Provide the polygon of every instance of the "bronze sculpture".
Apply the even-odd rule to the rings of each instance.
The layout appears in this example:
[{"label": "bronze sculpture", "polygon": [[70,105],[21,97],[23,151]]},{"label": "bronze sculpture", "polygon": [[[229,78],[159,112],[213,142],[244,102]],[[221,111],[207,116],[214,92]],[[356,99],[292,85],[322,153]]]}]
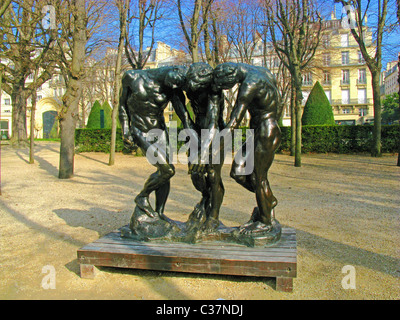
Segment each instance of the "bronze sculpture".
[{"label": "bronze sculpture", "polygon": [[[163,133],[158,136],[158,143],[163,143],[164,147],[168,145],[168,138],[162,112],[166,105],[170,101],[186,129],[194,129],[199,141],[200,130],[208,129],[208,134],[198,148],[199,163],[189,163],[189,171],[194,186],[203,196],[185,224],[171,220],[164,215],[165,203],[169,193],[169,181],[175,172],[165,148],[156,149],[162,161],[155,164],[157,172],[150,176],[143,189],[135,199],[136,205],[129,229],[122,232],[125,236],[141,240],[148,240],[152,238],[195,242],[202,234],[215,233],[220,234],[222,238],[251,245],[262,239],[264,244],[278,241],[281,231],[279,223],[273,218],[273,210],[277,203],[268,182],[268,171],[274,158],[274,154],[280,142],[280,130],[277,122],[282,111],[282,105],[274,77],[267,69],[238,63],[224,63],[213,69],[206,63],[195,63],[187,70],[181,67],[166,67],[157,69],[128,71],[123,77],[120,110],[121,124],[125,123],[124,138],[127,144],[134,142],[146,152],[152,151],[153,144],[149,142],[148,132],[154,129],[160,129]],[[247,111],[251,114],[250,128],[254,130],[254,149],[248,148],[244,161],[233,161],[231,176],[245,188],[255,193],[257,205],[249,221],[240,227],[220,232],[219,212],[224,193],[221,175],[222,161],[214,163],[205,160],[201,150],[211,150],[211,146],[216,132],[226,129],[225,136],[230,134],[237,128]],[[223,90],[231,88],[237,84],[239,85],[238,97],[226,127],[222,120],[222,114],[224,101]],[[195,124],[186,111],[183,89],[190,101],[195,115]],[[148,200],[149,194],[154,191],[156,195],[156,209],[152,209]],[[250,159],[254,161],[254,169],[250,174],[243,170]],[[217,152],[223,153],[223,143]],[[187,236],[194,228],[197,233]]]},{"label": "bronze sculpture", "polygon": [[[239,63],[227,63],[219,64],[214,71],[214,91],[232,88],[235,84],[239,84],[239,89],[235,105],[231,113],[230,120],[225,128],[231,131],[238,127],[246,112],[250,113],[250,129],[254,129],[254,150],[246,150],[245,161],[238,162],[234,161],[230,175],[241,185],[256,195],[257,206],[254,210],[251,219],[240,228],[240,233],[249,235],[268,234],[276,226],[275,232],[279,232],[279,226],[273,216],[273,209],[277,205],[277,201],[272,192],[268,179],[268,171],[273,161],[276,150],[280,143],[281,132],[277,122],[281,115],[282,111],[281,99],[274,76],[265,68]],[[243,174],[243,168],[248,157],[254,157],[254,169],[251,174]]]},{"label": "bronze sculpture", "polygon": [[[201,130],[204,129],[211,133],[224,128],[224,124],[222,116],[223,106],[222,91],[219,95],[213,94],[211,88],[213,80],[213,68],[209,65],[205,63],[194,63],[190,67],[186,75],[186,84],[184,88],[187,96],[190,101],[195,117],[194,129],[200,142]],[[189,228],[193,225],[198,226],[199,222],[203,231],[214,231],[219,225],[218,217],[224,194],[224,188],[221,177],[222,163],[213,163],[209,161],[204,171],[193,170],[195,164],[189,164],[189,171],[193,184],[197,190],[202,193],[202,198],[188,219]],[[209,148],[213,137],[209,136],[206,142],[205,150]],[[201,152],[200,144],[197,152]]]},{"label": "bronze sculpture", "polygon": [[[153,145],[149,140],[149,135],[153,129],[161,130],[157,143],[165,147],[157,149],[157,161],[153,164],[158,170],[147,179],[141,192],[136,196],[135,201],[138,209],[137,213],[142,211],[151,219],[159,218],[168,221],[163,212],[170,189],[170,180],[175,172],[175,168],[170,162],[169,156],[166,150],[168,146],[168,137],[163,112],[169,102],[171,102],[176,112],[181,119],[185,127],[191,127],[190,118],[184,105],[185,99],[182,89],[185,79],[186,68],[181,67],[165,67],[157,69],[141,70],[131,70],[126,72],[122,79],[122,89],[119,108],[119,116],[124,136],[124,141],[128,144],[135,142],[147,155]],[[149,194],[155,191],[156,205],[154,210],[149,203]]]}]

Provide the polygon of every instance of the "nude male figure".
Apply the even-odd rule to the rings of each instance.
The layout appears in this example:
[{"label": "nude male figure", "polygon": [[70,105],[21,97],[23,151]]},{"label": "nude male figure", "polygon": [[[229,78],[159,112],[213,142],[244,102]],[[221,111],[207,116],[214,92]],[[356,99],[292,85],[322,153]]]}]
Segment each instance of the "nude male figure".
[{"label": "nude male figure", "polygon": [[[213,79],[213,68],[206,63],[200,63],[191,64],[186,75],[186,83],[184,89],[189,100],[195,116],[194,130],[196,131],[199,142],[201,139],[201,129],[207,129],[211,134],[208,141],[204,141],[205,146],[202,146],[207,150],[211,147],[212,135],[217,130],[222,130],[224,126],[222,115],[223,100],[220,95],[213,94],[211,87]],[[195,170],[196,164],[189,164],[189,171],[193,184],[197,190],[202,193],[202,199],[190,216],[189,221],[195,224],[199,222],[203,217],[204,212],[206,220],[201,228],[206,231],[212,231],[219,227],[219,222],[218,217],[224,194],[224,188],[221,177],[221,170],[223,161],[215,164],[210,161],[202,172]],[[199,145],[199,154],[201,151],[201,145]]]},{"label": "nude male figure", "polygon": [[[230,120],[225,127],[231,132],[238,127],[246,112],[250,113],[250,129],[254,129],[254,150],[247,150],[243,161],[233,162],[230,175],[240,184],[250,191],[255,193],[257,205],[249,222],[241,226],[241,233],[254,235],[266,233],[272,229],[273,209],[277,204],[277,200],[273,194],[268,181],[268,171],[273,161],[275,152],[280,143],[281,132],[277,123],[282,111],[281,97],[278,91],[275,78],[267,69],[245,64],[228,62],[219,65],[214,69],[213,88],[216,92],[239,85],[238,93],[235,105],[231,113]],[[246,162],[250,157],[254,157],[254,169],[251,174],[243,174]]]},{"label": "nude male figure", "polygon": [[[122,79],[122,89],[119,108],[119,117],[124,133],[124,142],[128,145],[133,142],[141,148],[147,156],[147,150],[153,151],[154,145],[150,140],[150,131],[155,128],[163,132],[158,137],[157,144],[165,147],[156,149],[158,163],[152,163],[158,170],[147,179],[142,190],[135,198],[135,204],[149,216],[153,218],[158,216],[163,219],[167,219],[163,213],[170,189],[170,179],[175,173],[175,168],[170,162],[167,149],[169,142],[163,112],[169,102],[172,102],[173,107],[180,118],[185,128],[192,128],[192,123],[185,107],[185,98],[182,90],[185,80],[186,68],[173,66],[155,69],[126,71]],[[149,195],[155,191],[155,210],[150,206]]]}]

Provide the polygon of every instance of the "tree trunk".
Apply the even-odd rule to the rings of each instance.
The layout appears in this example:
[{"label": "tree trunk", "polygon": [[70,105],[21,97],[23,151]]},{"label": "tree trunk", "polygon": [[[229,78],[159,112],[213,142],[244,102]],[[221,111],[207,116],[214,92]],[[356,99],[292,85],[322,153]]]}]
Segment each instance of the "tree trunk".
[{"label": "tree trunk", "polygon": [[67,90],[63,98],[63,107],[60,118],[61,145],[60,146],[59,179],[67,179],[72,177],[74,172],[75,129],[78,118],[79,108],[79,102],[82,92],[82,78],[85,56],[85,48],[87,40],[86,27],[86,21],[85,0],[76,0],[74,5],[75,9],[74,18],[73,45],[72,58],[68,72],[68,83]]},{"label": "tree trunk", "polygon": [[[399,98],[400,96],[400,54],[399,52],[398,59],[398,76],[399,92]],[[398,155],[397,166],[399,166],[400,168],[400,136],[399,138]],[[400,6],[398,1],[398,9],[397,13],[399,21],[400,21]],[[400,108],[400,103],[399,105],[399,110]]]},{"label": "tree trunk", "polygon": [[301,167],[301,163],[302,135],[302,126],[301,121],[302,113],[301,100],[296,99],[295,105],[296,121],[296,127],[295,148],[295,167]]},{"label": "tree trunk", "polygon": [[197,41],[193,41],[192,44],[191,48],[192,58],[192,62],[195,63],[199,62],[198,47],[198,43]]},{"label": "tree trunk", "polygon": [[301,167],[302,132],[302,126],[301,122],[302,114],[302,77],[300,69],[297,64],[294,64],[294,72],[292,76],[293,77],[295,94],[295,121],[296,125],[295,150],[295,162],[294,167]]},{"label": "tree trunk", "polygon": [[290,155],[293,156],[295,155],[296,137],[296,120],[295,101],[295,87],[292,81],[291,90],[290,110],[291,116],[291,138],[290,151]]},{"label": "tree trunk", "polygon": [[114,165],[115,161],[116,135],[117,120],[119,100],[121,81],[121,74],[122,56],[124,48],[124,43],[126,35],[126,24],[127,12],[129,4],[129,1],[127,1],[126,5],[121,4],[119,8],[120,12],[120,34],[116,65],[115,70],[114,84],[113,101],[112,120],[111,141],[109,162],[109,166]]},{"label": "tree trunk", "polygon": [[380,72],[371,72],[372,78],[373,99],[374,111],[374,116],[373,139],[373,144],[371,150],[371,156],[378,157],[382,156],[381,149],[381,112],[380,91],[380,87],[379,82]]},{"label": "tree trunk", "polygon": [[12,136],[10,142],[13,147],[26,147],[28,144],[27,132],[26,113],[26,108],[27,94],[24,88],[24,83],[19,82],[14,84],[11,96],[13,106],[12,111]]},{"label": "tree trunk", "polygon": [[[67,179],[73,177],[74,171],[74,160],[75,138],[75,132],[77,120],[78,110],[78,102],[73,102],[69,104],[67,112],[63,116],[60,120],[60,136],[61,140],[60,149],[59,176],[60,179]],[[70,94],[68,89],[66,95],[70,95]]]},{"label": "tree trunk", "polygon": [[30,127],[30,153],[29,162],[30,164],[34,164],[34,139],[35,125],[35,121],[36,101],[36,92],[37,91],[33,92],[31,96],[32,102],[31,112]]}]

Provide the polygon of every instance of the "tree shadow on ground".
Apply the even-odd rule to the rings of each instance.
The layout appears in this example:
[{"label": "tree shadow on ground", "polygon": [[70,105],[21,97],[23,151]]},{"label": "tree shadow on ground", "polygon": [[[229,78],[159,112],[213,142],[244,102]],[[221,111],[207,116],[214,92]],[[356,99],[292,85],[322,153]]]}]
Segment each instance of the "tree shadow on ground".
[{"label": "tree shadow on ground", "polygon": [[305,231],[296,229],[298,247],[304,248],[308,252],[321,257],[325,259],[337,261],[346,265],[360,266],[396,277],[400,277],[400,259],[386,255],[373,252],[324,238]]}]

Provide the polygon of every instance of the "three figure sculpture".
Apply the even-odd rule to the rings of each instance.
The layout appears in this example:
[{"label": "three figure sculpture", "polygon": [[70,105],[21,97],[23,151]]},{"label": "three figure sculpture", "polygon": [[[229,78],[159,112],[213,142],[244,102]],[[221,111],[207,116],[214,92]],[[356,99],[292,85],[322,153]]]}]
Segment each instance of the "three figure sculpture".
[{"label": "three figure sculpture", "polygon": [[[173,66],[147,70],[132,70],[125,73],[122,80],[119,115],[124,137],[124,142],[127,147],[136,145],[142,149],[146,155],[156,155],[157,161],[150,161],[158,170],[147,179],[142,190],[135,198],[136,205],[129,227],[122,231],[122,235],[138,240],[165,239],[191,242],[212,237],[219,239],[236,241],[251,246],[258,244],[270,244],[280,240],[281,228],[274,216],[274,208],[278,203],[272,192],[268,180],[268,171],[273,161],[275,152],[280,143],[280,129],[277,123],[282,111],[282,103],[274,76],[265,68],[239,63],[227,63],[219,64],[215,69],[205,63],[194,63],[189,68]],[[193,140],[199,141],[197,153],[191,155],[188,169],[194,186],[201,194],[201,200],[195,207],[186,224],[171,220],[163,213],[170,189],[170,180],[176,171],[167,152],[169,146],[168,135],[163,112],[170,101],[184,128],[191,132]],[[222,138],[226,138],[238,128],[247,111],[250,115],[250,127],[253,131],[251,149],[249,141],[245,142],[245,155],[239,160],[235,157],[230,174],[243,187],[255,194],[257,204],[248,222],[237,228],[225,228],[219,220],[219,213],[224,194],[221,172],[224,160],[214,163],[210,158],[216,151],[224,157],[224,142],[217,150],[211,147],[219,132],[224,132]],[[231,112],[229,121],[225,124],[223,120],[224,100],[224,90],[231,89],[237,85],[238,89],[236,101]],[[196,121],[192,120],[185,106],[185,95],[189,99]],[[153,191],[155,195],[155,209],[150,205],[149,196]],[[153,143],[151,135],[154,129],[158,130],[157,141]],[[253,169],[250,173],[245,170],[248,161],[252,161]],[[208,132],[206,137],[201,136],[203,132]]]}]

